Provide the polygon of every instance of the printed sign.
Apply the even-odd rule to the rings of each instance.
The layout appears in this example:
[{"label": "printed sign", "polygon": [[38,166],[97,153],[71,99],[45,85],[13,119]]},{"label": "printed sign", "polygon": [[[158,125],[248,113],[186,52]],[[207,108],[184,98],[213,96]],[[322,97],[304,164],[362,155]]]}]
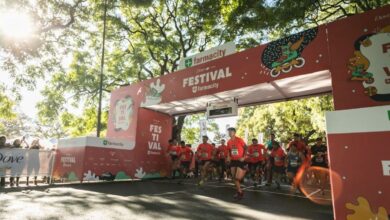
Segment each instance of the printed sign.
[{"label": "printed sign", "polygon": [[236,45],[232,42],[228,42],[228,43],[215,47],[192,56],[186,57],[181,59],[178,67],[179,69],[183,69],[194,66],[211,61],[212,60],[218,59],[236,52]]},{"label": "printed sign", "polygon": [[131,122],[131,118],[133,111],[133,101],[130,96],[128,96],[124,98],[119,100],[115,103],[114,115],[114,125],[116,130],[127,130],[129,127]]},{"label": "printed sign", "polygon": [[161,153],[162,147],[161,149],[160,135],[162,132],[162,126],[159,126],[161,125],[154,123],[156,124],[151,124],[149,125],[149,129],[151,136],[151,140],[148,141],[148,149],[147,154],[150,155],[160,155]]},{"label": "printed sign", "polygon": [[104,148],[117,149],[129,150],[133,150],[135,146],[134,142],[126,140],[114,138],[108,138],[86,137],[77,137],[79,138],[75,138],[61,139],[59,141],[59,145],[61,148],[68,147],[75,147],[92,146]]},{"label": "printed sign", "polygon": [[0,152],[0,177],[9,176],[13,177],[28,176],[51,176],[51,169],[53,165],[54,154],[53,151],[45,151],[29,149],[2,149]]}]

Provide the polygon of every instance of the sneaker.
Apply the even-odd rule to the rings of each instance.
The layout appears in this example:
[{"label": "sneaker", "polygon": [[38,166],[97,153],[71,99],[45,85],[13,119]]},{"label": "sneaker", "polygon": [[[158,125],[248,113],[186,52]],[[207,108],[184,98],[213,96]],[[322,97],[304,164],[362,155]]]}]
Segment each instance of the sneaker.
[{"label": "sneaker", "polygon": [[279,189],[280,191],[281,187],[279,182],[276,182],[277,187],[276,188],[278,191]]},{"label": "sneaker", "polygon": [[237,192],[234,197],[236,200],[240,200],[243,199],[244,194],[243,191],[241,192]]},{"label": "sneaker", "polygon": [[204,181],[202,180],[198,182],[198,186],[202,186],[204,183]]}]

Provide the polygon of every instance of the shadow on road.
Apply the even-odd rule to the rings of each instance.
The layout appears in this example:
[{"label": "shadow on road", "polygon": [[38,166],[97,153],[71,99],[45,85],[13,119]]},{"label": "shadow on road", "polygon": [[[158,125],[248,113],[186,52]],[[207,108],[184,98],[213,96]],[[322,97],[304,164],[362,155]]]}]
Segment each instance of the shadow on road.
[{"label": "shadow on road", "polygon": [[119,219],[236,219],[332,219],[332,209],[328,206],[322,206],[312,203],[309,199],[252,191],[247,193],[242,201],[236,202],[232,199],[233,189],[227,185],[212,185],[199,188],[190,183],[182,185],[165,181],[140,181],[134,182],[100,183],[91,184],[56,186],[52,187],[48,186],[28,189],[7,191],[0,194],[1,201],[6,201],[0,208],[0,219],[11,217],[21,219],[88,219],[92,218]]}]

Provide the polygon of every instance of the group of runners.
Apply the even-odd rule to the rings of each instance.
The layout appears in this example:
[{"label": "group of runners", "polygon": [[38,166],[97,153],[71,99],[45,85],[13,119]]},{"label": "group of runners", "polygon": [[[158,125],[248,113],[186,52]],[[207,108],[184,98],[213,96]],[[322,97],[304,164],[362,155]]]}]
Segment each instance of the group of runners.
[{"label": "group of runners", "polygon": [[[274,183],[279,190],[282,179],[287,179],[295,193],[299,193],[299,188],[295,177],[310,166],[315,166],[327,168],[327,148],[322,142],[322,138],[317,138],[314,146],[310,147],[301,139],[300,134],[294,134],[293,140],[288,144],[286,149],[282,148],[279,142],[275,140],[275,135],[271,134],[269,139],[264,145],[259,143],[257,139],[252,139],[252,144],[247,146],[244,140],[236,135],[236,128],[228,128],[229,139],[227,142],[222,139],[218,147],[209,142],[209,138],[204,136],[195,153],[192,150],[191,145],[181,141],[179,146],[176,140],[169,140],[168,152],[172,161],[172,179],[180,175],[179,184],[185,178],[192,177],[192,173],[196,178],[200,174],[198,185],[202,185],[207,180],[211,178],[218,178],[221,182],[227,179],[231,179],[234,183],[236,188],[235,199],[242,199],[244,194],[240,184],[245,178],[251,181],[255,187],[260,186],[264,178],[267,187]],[[317,175],[313,173],[314,178],[320,182],[322,194],[324,191],[326,177],[322,175]],[[311,173],[307,173],[308,179]]]}]

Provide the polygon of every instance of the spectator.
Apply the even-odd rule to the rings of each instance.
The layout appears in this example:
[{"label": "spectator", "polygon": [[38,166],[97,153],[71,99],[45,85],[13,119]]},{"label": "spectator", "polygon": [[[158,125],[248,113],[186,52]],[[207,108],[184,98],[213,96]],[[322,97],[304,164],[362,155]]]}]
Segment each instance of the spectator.
[{"label": "spectator", "polygon": [[[38,162],[37,166],[32,167],[28,167],[28,174],[29,174],[33,171],[37,172],[36,171],[38,170],[39,166],[39,154],[38,154],[31,153],[33,154],[29,154],[30,160],[33,157],[37,157],[35,158],[34,159],[38,161]],[[39,142],[39,139],[36,139],[31,143],[30,150],[38,150],[42,148],[42,147]],[[34,176],[34,185],[37,185],[37,176]],[[29,176],[27,176],[27,180],[26,185],[29,186]],[[38,155],[38,157],[36,156],[37,155]]]},{"label": "spectator", "polygon": [[[6,139],[6,137],[4,136],[0,136],[0,150],[3,149],[7,148]],[[0,187],[4,187],[5,185],[5,177],[3,176],[0,179]],[[0,171],[0,175],[6,175],[5,174],[5,168],[0,168],[1,169]]]},{"label": "spectator", "polygon": [[[15,170],[11,170],[11,174],[12,176],[10,178],[10,186],[13,187],[14,185],[19,186],[19,177],[20,179],[19,175],[20,175],[18,171],[16,171],[16,174],[15,174]],[[12,145],[12,148],[19,149],[17,148],[22,148],[21,143],[23,142],[19,139],[15,139]],[[16,181],[15,183],[15,177],[13,176],[16,175]]]}]

